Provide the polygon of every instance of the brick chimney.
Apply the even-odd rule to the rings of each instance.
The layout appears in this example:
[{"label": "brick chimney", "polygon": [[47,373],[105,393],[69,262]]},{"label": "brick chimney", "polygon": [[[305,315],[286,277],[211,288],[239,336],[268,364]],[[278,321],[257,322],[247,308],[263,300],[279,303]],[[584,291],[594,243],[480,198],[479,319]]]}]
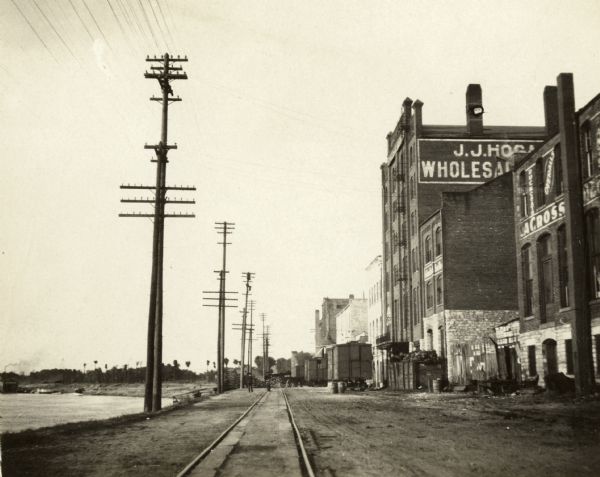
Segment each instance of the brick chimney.
[{"label": "brick chimney", "polygon": [[469,84],[466,93],[466,106],[467,128],[468,135],[483,135],[483,118],[482,114],[477,114],[474,110],[475,107],[482,107],[482,92],[480,84]]},{"label": "brick chimney", "polygon": [[412,104],[412,106],[414,113],[414,124],[415,134],[419,134],[422,124],[422,112],[423,102],[418,99]]},{"label": "brick chimney", "polygon": [[556,86],[545,86],[543,94],[544,110],[545,123],[546,133],[548,137],[551,137],[558,133],[559,129],[558,124],[558,90]]}]

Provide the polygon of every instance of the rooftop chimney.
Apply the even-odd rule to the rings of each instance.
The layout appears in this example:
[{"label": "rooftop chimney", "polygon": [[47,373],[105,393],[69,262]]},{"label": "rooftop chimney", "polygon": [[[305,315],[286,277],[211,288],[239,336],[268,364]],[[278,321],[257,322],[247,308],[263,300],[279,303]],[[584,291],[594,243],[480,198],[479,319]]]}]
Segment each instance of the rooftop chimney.
[{"label": "rooftop chimney", "polygon": [[483,135],[483,117],[482,94],[481,86],[478,84],[469,84],[466,93],[466,106],[467,128],[468,135]]},{"label": "rooftop chimney", "polygon": [[559,129],[558,124],[558,90],[556,86],[545,86],[543,94],[544,110],[546,133],[548,137],[551,137],[558,133]]}]

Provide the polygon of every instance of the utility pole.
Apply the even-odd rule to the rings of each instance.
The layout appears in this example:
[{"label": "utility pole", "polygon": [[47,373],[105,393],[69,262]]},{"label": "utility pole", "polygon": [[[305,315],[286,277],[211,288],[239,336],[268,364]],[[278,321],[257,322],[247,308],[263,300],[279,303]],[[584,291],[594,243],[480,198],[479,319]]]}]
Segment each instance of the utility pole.
[{"label": "utility pole", "polygon": [[232,234],[235,229],[233,222],[216,222],[215,227],[217,233],[223,236],[222,242],[218,242],[219,245],[223,245],[222,265],[222,269],[214,272],[219,274],[220,287],[218,292],[210,291],[204,291],[205,294],[218,293],[218,298],[204,297],[205,300],[218,300],[218,305],[208,304],[202,306],[214,306],[218,307],[218,328],[217,351],[217,392],[221,394],[224,390],[224,371],[223,367],[224,361],[224,351],[225,341],[224,337],[225,327],[225,310],[229,307],[237,308],[237,305],[228,305],[227,301],[237,301],[237,298],[228,298],[226,294],[238,292],[230,292],[226,291],[226,275],[228,272],[226,269],[226,246],[232,244],[227,241],[227,236]]},{"label": "utility pole", "polygon": [[253,330],[254,332],[253,317],[253,313],[255,306],[256,302],[252,299],[250,302],[250,317],[249,336],[248,355],[248,359],[249,373],[252,374],[252,369],[253,367],[252,362],[253,362],[252,358]]},{"label": "utility pole", "polygon": [[246,326],[248,306],[248,298],[251,287],[250,283],[253,277],[254,273],[250,272],[245,272],[243,275],[246,281],[245,282],[246,289],[245,296],[245,303],[243,311],[242,325],[241,330],[241,364],[240,385],[240,389],[243,389],[244,385],[244,373],[245,350],[246,332]]},{"label": "utility pole", "polygon": [[158,80],[162,93],[161,97],[150,97],[151,101],[162,102],[162,117],[161,140],[157,145],[145,145],[144,149],[154,150],[157,157],[150,162],[156,162],[156,186],[132,185],[122,185],[120,189],[137,190],[154,190],[154,198],[145,198],[121,199],[122,203],[154,203],[154,214],[138,213],[120,213],[119,217],[133,217],[152,218],[154,224],[150,299],[148,319],[146,372],[145,383],[144,412],[155,412],[161,409],[162,365],[162,324],[163,300],[164,217],[193,218],[195,214],[165,214],[166,203],[195,204],[194,200],[172,199],[166,197],[166,190],[193,191],[197,189],[192,186],[166,187],[166,176],[167,154],[170,149],[177,149],[177,144],[168,145],[168,108],[171,103],[181,101],[180,97],[174,97],[170,82],[179,79],[187,79],[187,75],[181,66],[174,66],[177,62],[188,62],[187,57],[172,57],[167,52],[161,57],[146,58],[146,62],[163,63],[158,66],[154,65],[150,67],[151,72],[145,71],[145,78]]},{"label": "utility pole", "polygon": [[560,142],[562,167],[564,174],[564,190],[566,209],[565,219],[568,253],[572,260],[567,260],[569,282],[568,293],[569,303],[572,308],[571,329],[572,333],[573,355],[576,395],[587,396],[594,392],[595,385],[591,336],[591,321],[589,301],[588,276],[581,271],[586,270],[587,260],[585,253],[585,229],[581,175],[581,168],[578,151],[578,137],[577,118],[575,110],[573,76],[569,73],[562,73],[557,77]]},{"label": "utility pole", "polygon": [[[247,335],[248,333],[252,333],[253,329],[253,325],[247,323],[244,327],[243,323],[232,323],[232,330],[242,332],[243,335]],[[240,360],[240,373],[242,377],[240,379],[240,389],[243,389],[243,377],[246,374],[244,369],[245,365]],[[244,360],[245,358],[245,347],[243,350]],[[244,343],[247,341],[244,339]],[[241,312],[243,313],[243,309]]]}]

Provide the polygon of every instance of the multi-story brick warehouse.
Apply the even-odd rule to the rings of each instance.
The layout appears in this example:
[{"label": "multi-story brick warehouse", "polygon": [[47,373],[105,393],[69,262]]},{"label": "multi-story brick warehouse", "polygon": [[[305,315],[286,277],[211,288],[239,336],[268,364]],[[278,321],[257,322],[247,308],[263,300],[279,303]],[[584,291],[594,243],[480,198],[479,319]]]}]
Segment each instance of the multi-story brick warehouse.
[{"label": "multi-story brick warehouse", "polygon": [[[546,87],[545,95],[555,98],[559,121],[554,121],[551,137],[540,147],[517,162],[514,175],[515,187],[515,212],[520,315],[520,336],[522,371],[525,376],[543,375],[559,372],[574,376],[577,371],[577,355],[584,356],[583,371],[591,382],[594,366],[597,376],[600,371],[600,94],[577,112],[574,107],[572,75],[559,75],[559,87]],[[574,325],[582,334],[578,346],[573,332]],[[584,292],[580,304],[577,296]]]},{"label": "multi-story brick warehouse", "polygon": [[349,298],[338,299],[325,297],[322,303],[322,313],[320,317],[319,310],[315,310],[315,350],[317,353],[326,346],[336,343],[336,332],[337,334],[336,319],[337,315],[345,308],[353,297],[351,294]]},{"label": "multi-story brick warehouse", "polygon": [[[547,127],[483,126],[481,89],[479,85],[468,85],[466,103],[467,123],[459,126],[443,126],[423,124],[422,117],[423,102],[407,99],[403,102],[402,113],[394,131],[388,134],[388,161],[381,166],[382,182],[383,276],[384,283],[383,304],[385,319],[385,332],[376,339],[377,346],[396,352],[425,347],[426,341],[423,316],[428,312],[424,268],[427,263],[424,248],[420,241],[420,226],[441,207],[441,192],[467,192],[510,170],[509,158],[516,152],[531,151],[547,137]],[[431,242],[435,244],[437,230],[431,234]],[[443,223],[438,234],[444,236]],[[473,316],[469,320],[474,321],[480,318]]]}]

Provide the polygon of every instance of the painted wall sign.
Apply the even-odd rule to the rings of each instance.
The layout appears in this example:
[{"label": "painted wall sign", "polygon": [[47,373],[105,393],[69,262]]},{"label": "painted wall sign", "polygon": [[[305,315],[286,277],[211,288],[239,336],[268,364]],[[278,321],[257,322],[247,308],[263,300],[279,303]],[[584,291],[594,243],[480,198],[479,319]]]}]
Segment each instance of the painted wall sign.
[{"label": "painted wall sign", "polygon": [[520,226],[520,237],[521,239],[544,228],[557,221],[565,216],[565,204],[564,199],[551,204],[540,210],[527,219],[521,221]]},{"label": "painted wall sign", "polygon": [[508,160],[513,154],[519,152],[526,153],[532,151],[540,141],[530,140],[494,140],[446,139],[420,139],[418,143],[419,153],[419,183],[450,183],[477,184],[486,182],[510,170],[511,166]]},{"label": "painted wall sign", "polygon": [[554,180],[554,150],[550,150],[544,157],[544,192],[546,196],[550,195],[552,188]]},{"label": "painted wall sign", "polygon": [[534,166],[527,168],[527,182],[528,206],[529,210],[527,212],[528,216],[534,213]]}]

